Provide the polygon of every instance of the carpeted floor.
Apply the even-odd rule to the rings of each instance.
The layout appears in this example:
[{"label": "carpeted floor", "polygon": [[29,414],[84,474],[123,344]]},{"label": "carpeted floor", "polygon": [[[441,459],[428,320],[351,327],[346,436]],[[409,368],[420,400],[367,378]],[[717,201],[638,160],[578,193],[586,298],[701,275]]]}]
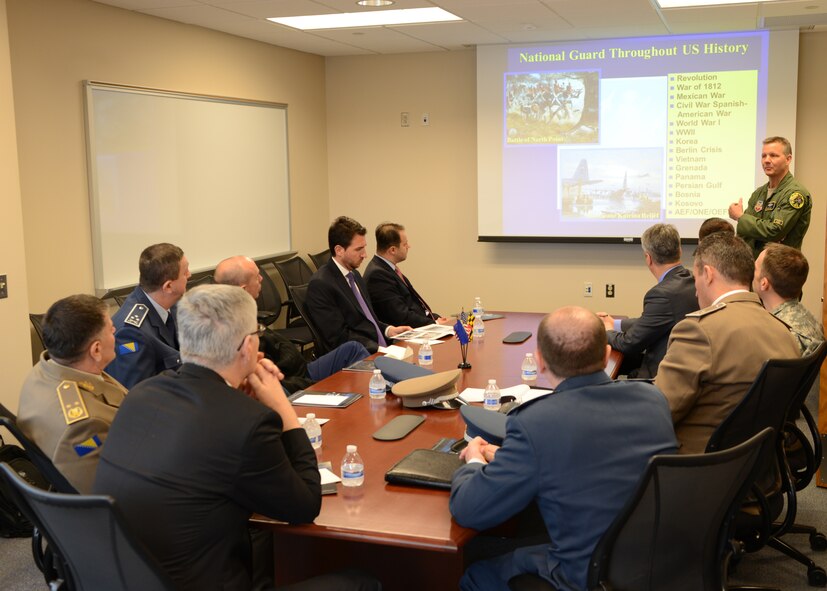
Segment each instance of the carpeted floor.
[{"label": "carpeted floor", "polygon": [[[759,584],[772,586],[788,591],[803,591],[811,589],[808,585],[805,567],[770,549],[765,549],[753,554],[745,556],[731,577],[731,584]],[[0,539],[0,591],[42,591],[48,587],[32,561],[30,539]],[[827,490],[811,486],[799,494],[798,522],[816,525],[827,534]],[[784,537],[790,543],[807,554],[820,566],[827,569],[827,552],[815,552],[810,550],[807,536],[798,535]]]}]

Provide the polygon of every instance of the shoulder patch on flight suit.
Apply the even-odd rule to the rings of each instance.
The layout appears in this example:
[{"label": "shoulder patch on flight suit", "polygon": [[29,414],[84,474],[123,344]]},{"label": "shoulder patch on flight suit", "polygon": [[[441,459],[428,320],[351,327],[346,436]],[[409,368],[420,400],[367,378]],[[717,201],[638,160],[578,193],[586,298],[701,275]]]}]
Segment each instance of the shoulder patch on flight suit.
[{"label": "shoulder patch on flight suit", "polygon": [[128,342],[119,344],[117,348],[117,355],[123,355],[137,352],[139,350],[139,346],[137,342],[131,341],[133,342]]},{"label": "shoulder patch on flight suit", "polygon": [[148,306],[139,303],[134,305],[124,321],[127,324],[140,328],[140,327],[147,316],[149,311]]},{"label": "shoulder patch on flight suit", "polygon": [[89,418],[89,414],[86,407],[77,384],[75,381],[65,380],[58,385],[56,390],[60,401],[65,421],[67,425]]},{"label": "shoulder patch on flight suit", "polygon": [[763,210],[763,200],[759,200],[754,206],[754,210],[757,214]]},{"label": "shoulder patch on flight suit", "polygon": [[776,202],[772,201],[773,202],[769,202],[766,206],[766,211],[768,211],[769,212],[774,210],[776,206]]},{"label": "shoulder patch on flight suit", "polygon": [[799,192],[794,192],[789,198],[789,202],[792,207],[796,209],[801,209],[805,203],[805,199],[803,195]]},{"label": "shoulder patch on flight suit", "polygon": [[693,312],[686,314],[686,318],[692,317],[699,318],[710,314],[718,311],[726,307],[727,303],[723,302],[718,303],[703,309]]},{"label": "shoulder patch on flight suit", "polygon": [[772,223],[777,226],[782,227],[784,223],[784,220],[781,218],[775,218]]}]

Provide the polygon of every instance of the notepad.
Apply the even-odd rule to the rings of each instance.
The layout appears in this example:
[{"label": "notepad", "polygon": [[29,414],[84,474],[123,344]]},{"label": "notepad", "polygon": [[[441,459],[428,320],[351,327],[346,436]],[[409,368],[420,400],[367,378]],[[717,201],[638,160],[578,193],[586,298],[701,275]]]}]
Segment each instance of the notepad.
[{"label": "notepad", "polygon": [[287,398],[291,403],[298,406],[314,406],[336,408],[344,408],[361,398],[361,395],[353,392],[319,392],[299,390]]}]

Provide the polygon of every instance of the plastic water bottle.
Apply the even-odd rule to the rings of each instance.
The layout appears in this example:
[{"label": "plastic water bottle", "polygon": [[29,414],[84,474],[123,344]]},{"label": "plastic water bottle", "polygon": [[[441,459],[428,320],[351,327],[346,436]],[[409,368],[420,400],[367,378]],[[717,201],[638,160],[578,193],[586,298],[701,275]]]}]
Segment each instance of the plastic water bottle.
[{"label": "plastic water bottle", "polygon": [[342,461],[341,469],[342,485],[348,487],[356,487],[362,485],[364,481],[364,463],[357,451],[357,446],[352,444],[346,446],[346,453]]},{"label": "plastic water bottle", "polygon": [[521,376],[523,381],[529,383],[534,383],[537,379],[537,370],[538,372],[537,364],[532,353],[527,353],[521,365]]},{"label": "plastic water bottle", "polygon": [[485,329],[483,320],[482,315],[478,316],[475,315],[473,327],[473,336],[475,340],[480,341],[484,339],[485,333]]},{"label": "plastic water bottle", "polygon": [[433,353],[431,345],[427,341],[420,346],[418,354],[418,361],[420,366],[431,366],[433,363]]},{"label": "plastic water bottle", "polygon": [[474,314],[475,318],[481,318],[484,313],[484,309],[481,300],[481,299],[478,295],[475,299],[474,304],[472,310],[473,315]]},{"label": "plastic water bottle", "polygon": [[369,395],[371,399],[384,399],[386,394],[386,383],[384,378],[382,375],[381,370],[375,369],[369,383]]},{"label": "plastic water bottle", "polygon": [[495,380],[490,378],[484,392],[484,409],[489,410],[496,411],[500,409],[500,391]]},{"label": "plastic water bottle", "polygon": [[322,446],[322,432],[320,424],[316,420],[314,413],[308,413],[303,424],[303,427],[306,432],[312,447],[316,450]]}]

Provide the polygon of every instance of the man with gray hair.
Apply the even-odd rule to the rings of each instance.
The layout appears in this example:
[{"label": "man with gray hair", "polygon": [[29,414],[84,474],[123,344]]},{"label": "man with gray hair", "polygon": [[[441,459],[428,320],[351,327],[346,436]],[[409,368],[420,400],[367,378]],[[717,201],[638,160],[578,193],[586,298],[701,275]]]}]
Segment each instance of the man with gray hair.
[{"label": "man with gray hair", "polygon": [[315,454],[279,382],[279,371],[268,359],[258,361],[258,328],[255,301],[243,290],[233,286],[212,285],[195,288],[185,294],[178,306],[179,337],[183,364],[178,371],[168,371],[134,386],[118,413],[103,452],[94,488],[96,493],[113,495],[133,532],[159,561],[179,589],[250,589],[248,517],[254,512],[292,523],[312,523],[321,507],[320,478]]},{"label": "man with gray hair", "polygon": [[676,228],[671,225],[658,223],[645,230],[640,239],[647,267],[658,283],[645,294],[641,317],[618,320],[605,313],[598,313],[605,325],[609,344],[625,356],[620,372],[636,378],[652,378],[657,375],[658,367],[666,352],[668,338],[673,327],[689,313],[697,310],[698,306],[692,274],[681,263],[681,252],[680,237]]},{"label": "man with gray hair", "polygon": [[740,238],[725,232],[717,232],[703,239],[694,253],[694,276],[700,310],[689,314],[673,328],[666,353],[654,383],[665,395],[669,403],[681,453],[703,453],[713,432],[744,397],[766,360],[799,357],[798,345],[784,324],[764,309],[757,295],[749,291],[754,272],[754,263],[749,246]]}]

